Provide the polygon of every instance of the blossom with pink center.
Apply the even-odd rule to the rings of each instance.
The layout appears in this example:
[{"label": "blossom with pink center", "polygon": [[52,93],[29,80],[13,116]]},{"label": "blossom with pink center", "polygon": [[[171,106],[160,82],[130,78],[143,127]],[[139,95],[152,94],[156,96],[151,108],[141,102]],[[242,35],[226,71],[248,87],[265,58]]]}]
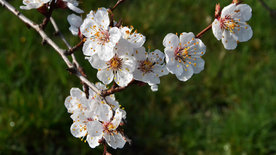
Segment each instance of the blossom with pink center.
[{"label": "blossom with pink center", "polygon": [[179,38],[177,35],[171,33],[167,34],[163,41],[163,44],[165,47],[166,65],[169,72],[176,75],[177,78],[181,81],[186,81],[191,78],[192,75],[201,72],[204,68],[205,61],[200,57],[205,54],[206,48],[204,44],[200,39],[196,38],[192,32],[188,33],[182,32],[184,33],[181,33]]},{"label": "blossom with pink center", "polygon": [[250,6],[246,4],[237,4],[233,3],[222,9],[221,16],[217,17],[212,24],[212,27],[213,33],[218,40],[222,40],[222,42],[224,46],[227,50],[231,50],[236,48],[237,47],[237,43],[241,42],[245,42],[252,38],[253,34],[251,27],[245,22],[249,21],[252,15],[252,10]]},{"label": "blossom with pink center", "polygon": [[87,57],[87,58],[92,66],[94,68],[98,69],[97,76],[97,78],[105,84],[110,84],[113,80],[120,86],[127,86],[129,82],[133,79],[133,73],[135,69],[136,64],[135,57],[132,56],[133,50],[133,48],[129,48],[129,44],[124,41],[126,40],[121,39],[119,43],[114,47],[114,56],[110,59],[106,61],[102,60],[99,56],[100,55],[94,55],[90,57]]},{"label": "blossom with pink center", "polygon": [[143,47],[141,47],[134,50],[133,54],[136,59],[136,64],[137,62],[136,68],[133,74],[134,75],[134,79],[140,81],[147,83],[150,85],[153,91],[157,91],[158,89],[157,84],[160,84],[160,77],[168,74],[164,61],[164,53],[158,50],[156,50],[152,52],[146,52],[145,48]]},{"label": "blossom with pink center", "polygon": [[84,55],[88,56],[92,56],[96,54],[100,57],[99,58],[106,61],[111,59],[115,54],[113,48],[114,50],[115,45],[120,41],[121,35],[120,30],[116,27],[109,28],[110,21],[107,9],[103,8],[100,8],[96,13],[92,11],[88,14],[86,18],[80,28],[81,33],[87,38],[86,42],[84,43],[83,50]]}]

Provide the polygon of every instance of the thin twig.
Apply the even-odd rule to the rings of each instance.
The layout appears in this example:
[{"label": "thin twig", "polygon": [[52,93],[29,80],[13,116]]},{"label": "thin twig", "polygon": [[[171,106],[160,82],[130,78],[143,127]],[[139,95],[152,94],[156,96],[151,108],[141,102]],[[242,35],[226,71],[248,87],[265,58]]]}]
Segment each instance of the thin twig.
[{"label": "thin twig", "polygon": [[[5,0],[0,0],[0,4],[6,8],[15,15],[22,21],[29,26],[39,33],[43,40],[48,44],[61,56],[63,60],[66,64],[68,68],[75,68],[75,67],[70,61],[65,54],[65,50],[60,48],[52,39],[50,39],[40,26],[32,21],[17,10]],[[87,79],[77,70],[76,71],[74,74],[75,75],[82,81],[89,86],[92,90],[98,94],[99,94],[102,92],[96,88],[94,84],[93,84]]]},{"label": "thin twig", "polygon": [[128,85],[123,87],[119,86],[116,87],[114,84],[110,89],[106,90],[103,90],[101,94],[101,96],[105,97],[115,93],[120,92],[124,90],[136,82],[135,81],[134,78]]},{"label": "thin twig", "polygon": [[196,35],[196,38],[201,38],[204,33],[205,33],[212,28],[212,24],[211,24],[199,33]]},{"label": "thin twig", "polygon": [[68,55],[70,55],[74,53],[78,48],[82,47],[83,43],[84,45],[85,39],[82,39],[78,44],[68,50],[67,50],[65,54]]},{"label": "thin twig", "polygon": [[116,4],[111,8],[109,9],[112,11],[114,11],[117,6],[125,1],[126,0],[118,0]]},{"label": "thin twig", "polygon": [[[71,46],[64,36],[60,30],[58,26],[53,18],[54,17],[50,17],[50,20],[55,30],[56,34],[58,34],[63,42],[64,42],[69,50],[72,49]],[[73,53],[71,54],[72,60],[74,64],[78,70],[82,75],[82,76],[86,77],[86,74],[85,74],[83,69],[78,62],[74,54]],[[89,97],[88,85],[81,81],[81,82],[83,85],[85,93],[87,98]]]},{"label": "thin twig", "polygon": [[50,8],[46,15],[45,16],[44,20],[43,21],[40,25],[40,27],[44,30],[46,26],[50,20],[51,17],[55,7],[55,1],[52,1],[50,4]]},{"label": "thin twig", "polygon": [[265,0],[259,0],[259,1],[264,8],[269,11],[270,15],[275,18],[276,18],[276,10],[269,7],[264,1]]}]

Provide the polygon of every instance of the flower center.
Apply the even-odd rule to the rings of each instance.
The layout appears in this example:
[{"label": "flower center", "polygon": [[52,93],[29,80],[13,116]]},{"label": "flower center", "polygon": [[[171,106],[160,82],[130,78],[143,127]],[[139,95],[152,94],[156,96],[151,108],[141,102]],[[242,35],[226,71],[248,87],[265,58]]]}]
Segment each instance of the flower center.
[{"label": "flower center", "polygon": [[220,18],[219,21],[220,21],[220,25],[221,29],[225,29],[231,32],[232,33],[234,33],[234,29],[237,27],[241,27],[240,26],[237,21],[236,22],[233,18],[232,19],[230,15],[225,16],[224,18]]},{"label": "flower center", "polygon": [[110,67],[111,69],[116,71],[117,70],[121,68],[122,66],[122,59],[120,58],[116,55],[108,62],[109,69]]},{"label": "flower center", "polygon": [[110,122],[108,123],[104,123],[103,128],[104,128],[104,132],[110,132],[114,130],[115,130],[115,126],[111,123]]},{"label": "flower center", "polygon": [[175,51],[174,53],[175,55],[175,59],[181,62],[181,61],[185,62],[185,59],[189,57],[190,57],[189,54],[188,49],[189,51],[190,47],[182,48],[178,47]]},{"label": "flower center", "polygon": [[97,32],[96,34],[95,32],[95,37],[98,41],[99,39],[100,44],[105,45],[105,43],[109,42],[110,41],[109,32],[106,30],[99,29]]},{"label": "flower center", "polygon": [[146,73],[151,72],[155,64],[155,63],[152,62],[147,59],[143,61],[141,61],[140,60],[139,65],[138,69],[142,71],[144,73]]}]

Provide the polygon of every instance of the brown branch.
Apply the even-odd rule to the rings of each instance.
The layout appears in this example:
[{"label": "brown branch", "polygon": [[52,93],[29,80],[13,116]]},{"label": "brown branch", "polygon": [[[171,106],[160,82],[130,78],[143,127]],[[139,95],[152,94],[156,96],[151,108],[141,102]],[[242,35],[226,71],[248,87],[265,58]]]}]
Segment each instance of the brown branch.
[{"label": "brown branch", "polygon": [[45,15],[45,17],[43,21],[40,25],[40,27],[44,30],[46,26],[50,20],[51,17],[55,7],[55,1],[53,0],[50,4],[50,9],[49,10]]},{"label": "brown branch", "polygon": [[70,55],[74,53],[78,48],[82,47],[82,46],[84,43],[86,39],[82,39],[78,44],[68,50],[67,50],[65,54],[68,55]]},{"label": "brown branch", "polygon": [[203,34],[204,34],[209,30],[212,28],[212,24],[211,24],[203,30],[195,36],[197,37],[195,38],[201,38]]},{"label": "brown branch", "polygon": [[70,67],[70,70],[75,70],[75,72],[71,72],[76,76],[80,79],[80,80],[86,84],[95,92],[99,94],[101,93],[96,86],[87,79],[78,71],[73,63],[69,60],[65,54],[65,50],[60,48],[52,39],[50,39],[40,26],[32,21],[21,13],[6,1],[4,0],[0,0],[0,4],[10,11],[11,12],[16,16],[23,22],[31,28],[32,28],[39,33],[39,34],[45,42],[46,43],[50,45],[62,58],[63,60],[66,64],[69,69]]},{"label": "brown branch", "polygon": [[112,11],[114,11],[117,7],[117,6],[125,1],[126,0],[118,0],[116,4],[111,8],[109,9]]},{"label": "brown branch", "polygon": [[106,90],[103,90],[101,94],[101,96],[105,97],[110,95],[124,90],[136,82],[135,81],[134,78],[128,85],[123,87],[119,86],[117,86],[113,85],[110,89]]},{"label": "brown branch", "polygon": [[275,18],[276,18],[276,10],[269,7],[264,1],[265,0],[259,0],[259,1],[264,8],[268,11],[269,11],[270,15]]}]

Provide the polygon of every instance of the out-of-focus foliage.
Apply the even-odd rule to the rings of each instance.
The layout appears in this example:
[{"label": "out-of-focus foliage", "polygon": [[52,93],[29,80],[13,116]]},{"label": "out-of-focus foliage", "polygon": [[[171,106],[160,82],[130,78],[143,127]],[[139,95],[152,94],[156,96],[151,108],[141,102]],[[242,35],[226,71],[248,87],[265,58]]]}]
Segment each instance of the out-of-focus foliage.
[{"label": "out-of-focus foliage", "polygon": [[[117,94],[117,98],[126,109],[128,116],[125,131],[133,143],[120,150],[108,150],[115,154],[219,154],[276,154],[276,38],[275,21],[257,0],[244,0],[253,8],[253,15],[250,24],[254,32],[253,38],[248,42],[239,44],[238,48],[233,51],[226,51],[219,40],[218,42],[210,31],[201,38],[207,47],[207,52],[204,57],[206,63],[205,70],[199,74],[194,76],[187,82],[180,82],[172,75],[162,78],[158,93],[153,93],[148,86],[142,87],[135,86],[121,93]],[[0,47],[0,154],[102,154],[102,148],[90,149],[88,145],[72,136],[69,129],[72,122],[63,104],[66,96],[68,96],[71,87],[81,87],[78,79],[67,73],[65,64],[52,48],[40,44],[41,39],[35,31],[27,29],[25,25],[4,8],[0,8]],[[162,41],[165,35],[170,32],[176,33],[187,32],[197,33],[207,26],[213,19],[215,2],[220,2],[223,7],[232,1],[191,0],[128,0],[114,11],[117,21],[121,16],[125,25],[132,25],[148,37],[146,45],[163,50]],[[72,45],[77,43],[78,39],[69,34],[66,18],[70,11],[59,10],[53,13],[62,31],[69,40]],[[87,13],[92,9],[111,6],[116,1],[94,0],[81,2],[81,6]],[[79,51],[77,56],[87,73],[91,81],[97,81],[95,74],[96,72],[84,59],[83,53]],[[43,18],[35,11],[21,11],[38,23]],[[11,1],[17,8],[21,5],[21,1]],[[270,6],[276,6],[276,1],[267,1]],[[46,31],[53,32],[50,24]],[[58,40],[59,44],[65,47],[62,42]],[[52,38],[55,35],[48,33]]]}]

